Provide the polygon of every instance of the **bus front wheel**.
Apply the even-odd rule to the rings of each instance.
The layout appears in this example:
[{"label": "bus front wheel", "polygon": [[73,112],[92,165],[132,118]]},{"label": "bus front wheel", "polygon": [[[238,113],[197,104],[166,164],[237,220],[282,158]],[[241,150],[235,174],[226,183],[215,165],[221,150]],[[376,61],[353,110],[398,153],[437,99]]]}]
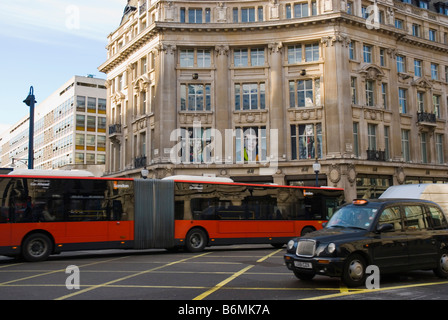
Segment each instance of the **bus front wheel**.
[{"label": "bus front wheel", "polygon": [[52,251],[52,242],[49,237],[42,233],[36,233],[30,235],[24,240],[22,250],[22,256],[26,261],[33,262],[41,261],[46,260]]},{"label": "bus front wheel", "polygon": [[192,252],[199,252],[203,251],[207,244],[207,236],[205,232],[201,229],[196,228],[191,230],[187,233],[185,244],[187,251]]}]

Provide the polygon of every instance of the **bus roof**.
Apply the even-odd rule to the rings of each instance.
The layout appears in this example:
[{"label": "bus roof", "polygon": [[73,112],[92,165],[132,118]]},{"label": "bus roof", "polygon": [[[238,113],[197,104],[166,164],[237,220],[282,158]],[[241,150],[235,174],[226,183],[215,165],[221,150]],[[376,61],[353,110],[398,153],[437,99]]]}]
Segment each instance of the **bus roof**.
[{"label": "bus roof", "polygon": [[223,177],[216,177],[200,176],[180,175],[174,175],[176,176],[171,176],[163,178],[162,180],[186,181],[205,182],[222,182],[231,183],[235,182],[232,179]]},{"label": "bus roof", "polygon": [[7,175],[20,176],[44,176],[49,177],[53,176],[54,178],[55,176],[62,177],[60,176],[67,177],[94,177],[94,174],[88,171],[84,170],[52,170],[30,169],[19,169],[11,172]]}]

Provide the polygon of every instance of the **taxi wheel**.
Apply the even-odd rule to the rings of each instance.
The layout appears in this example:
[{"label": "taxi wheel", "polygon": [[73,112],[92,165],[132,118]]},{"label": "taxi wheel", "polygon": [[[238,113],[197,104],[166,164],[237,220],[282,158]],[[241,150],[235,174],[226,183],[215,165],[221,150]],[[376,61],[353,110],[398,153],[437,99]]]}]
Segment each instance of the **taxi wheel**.
[{"label": "taxi wheel", "polygon": [[445,251],[440,252],[438,256],[437,263],[437,268],[436,268],[433,270],[436,276],[440,277],[441,278],[448,278],[448,252],[447,250],[443,250]]},{"label": "taxi wheel", "polygon": [[361,255],[357,254],[352,254],[354,255],[349,256],[346,261],[343,269],[342,280],[348,287],[357,287],[365,284],[366,274],[366,264],[365,260]]}]

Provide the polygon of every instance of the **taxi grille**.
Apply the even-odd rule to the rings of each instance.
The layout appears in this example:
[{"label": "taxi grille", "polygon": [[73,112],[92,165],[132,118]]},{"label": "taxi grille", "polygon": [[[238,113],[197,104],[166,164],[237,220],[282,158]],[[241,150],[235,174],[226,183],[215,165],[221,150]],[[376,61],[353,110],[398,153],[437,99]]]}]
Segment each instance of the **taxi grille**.
[{"label": "taxi grille", "polygon": [[300,240],[298,243],[297,250],[296,252],[298,256],[301,256],[310,257],[314,256],[316,243],[314,240]]}]

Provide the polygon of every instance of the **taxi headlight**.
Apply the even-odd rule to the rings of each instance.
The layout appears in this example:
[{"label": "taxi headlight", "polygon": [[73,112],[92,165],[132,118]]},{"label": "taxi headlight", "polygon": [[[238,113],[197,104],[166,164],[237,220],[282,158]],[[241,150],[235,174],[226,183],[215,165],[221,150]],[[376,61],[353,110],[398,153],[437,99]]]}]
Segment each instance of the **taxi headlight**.
[{"label": "taxi headlight", "polygon": [[293,249],[295,242],[294,240],[290,240],[287,244],[287,249],[289,250]]},{"label": "taxi headlight", "polygon": [[336,245],[334,243],[330,243],[327,247],[327,252],[331,254],[336,250]]}]

